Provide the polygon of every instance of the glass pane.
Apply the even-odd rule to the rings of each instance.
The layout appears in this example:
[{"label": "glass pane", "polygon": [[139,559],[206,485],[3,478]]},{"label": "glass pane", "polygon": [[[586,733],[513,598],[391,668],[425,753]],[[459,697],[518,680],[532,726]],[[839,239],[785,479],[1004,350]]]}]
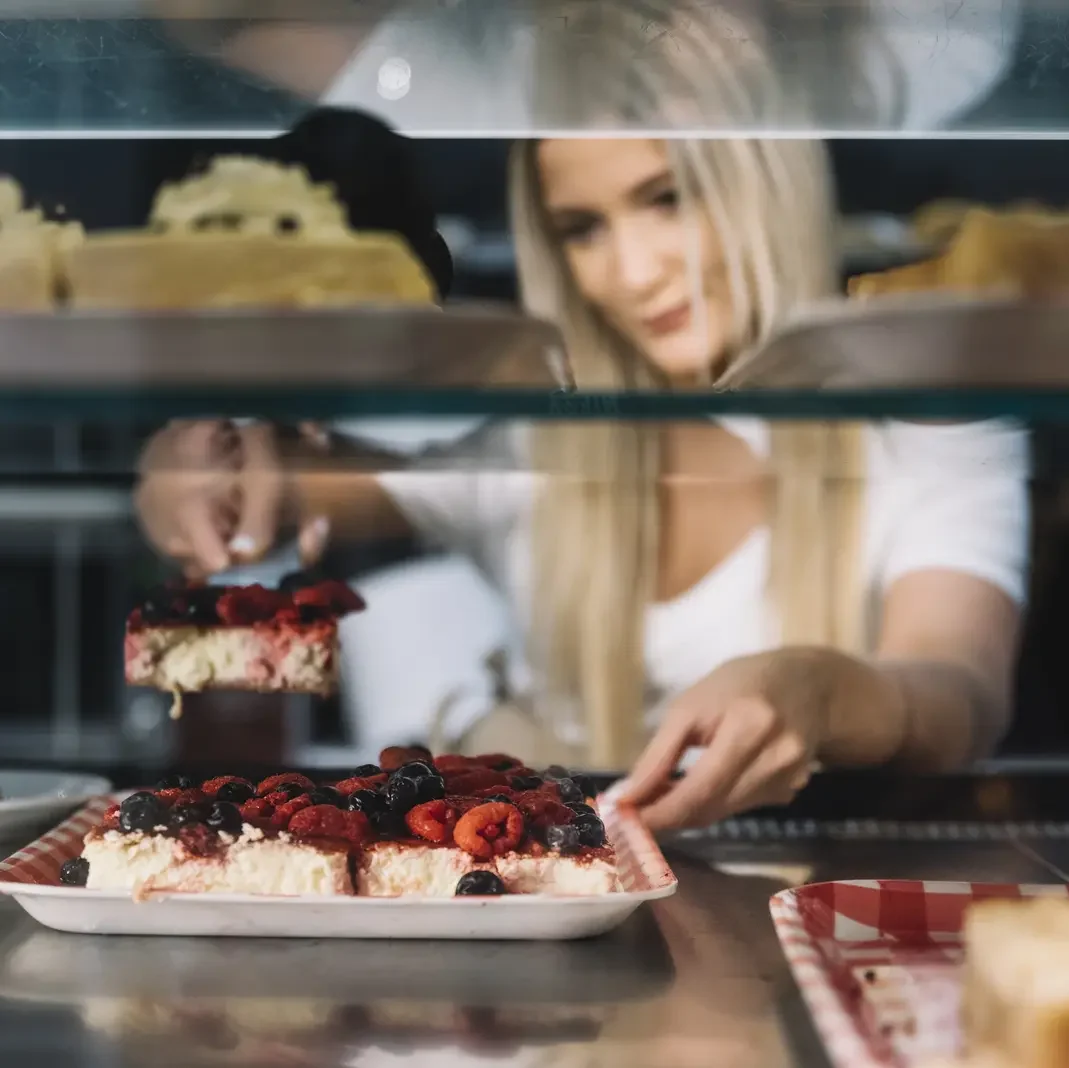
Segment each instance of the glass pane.
[{"label": "glass pane", "polygon": [[280,2],[269,5],[241,0],[206,8],[189,0],[53,0],[47,6],[4,0],[0,30],[0,64],[5,72],[0,124],[10,130],[226,130],[262,134],[288,126],[308,103],[316,101],[371,111],[405,132],[427,135],[493,133],[530,135],[544,130],[657,129],[957,132],[1062,131],[1067,120],[1066,12],[1058,0],[964,0],[949,9],[927,1],[829,0],[810,4],[781,0],[719,4],[687,0],[508,0],[410,0],[406,3]]}]

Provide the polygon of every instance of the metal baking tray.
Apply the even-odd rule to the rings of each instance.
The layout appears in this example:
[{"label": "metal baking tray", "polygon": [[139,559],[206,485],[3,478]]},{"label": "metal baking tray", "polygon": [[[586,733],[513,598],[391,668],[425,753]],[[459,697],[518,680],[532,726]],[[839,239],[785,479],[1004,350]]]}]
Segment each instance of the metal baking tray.
[{"label": "metal baking tray", "polygon": [[520,388],[571,389],[573,382],[558,330],[545,322],[492,306],[460,305],[447,308],[374,305],[336,309],[294,310],[261,309],[158,313],[71,312],[0,315],[0,389],[155,387],[244,388],[291,386],[477,388]]},{"label": "metal baking tray", "polygon": [[896,296],[857,302],[843,301],[827,305],[792,324],[737,362],[720,384],[729,390],[960,390],[1066,389],[1069,383],[1069,304],[1033,303],[1011,300],[971,300],[942,296]]}]

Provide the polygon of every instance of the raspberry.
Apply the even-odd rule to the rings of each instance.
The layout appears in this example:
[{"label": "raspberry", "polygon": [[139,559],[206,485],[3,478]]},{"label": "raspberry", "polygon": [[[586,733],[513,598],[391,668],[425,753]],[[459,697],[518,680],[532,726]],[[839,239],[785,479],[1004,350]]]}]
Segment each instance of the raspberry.
[{"label": "raspberry", "polygon": [[219,846],[216,833],[204,824],[197,823],[184,826],[178,831],[178,839],[191,855],[199,857],[207,857],[213,855]]},{"label": "raspberry", "polygon": [[476,790],[470,795],[476,798],[483,798],[500,796],[515,797],[517,793],[510,787],[502,786],[496,787],[488,787]]},{"label": "raspberry", "polygon": [[493,753],[479,755],[471,759],[471,763],[497,771],[506,771],[513,775],[518,773],[514,770],[523,766],[521,761],[507,754]]},{"label": "raspberry", "polygon": [[469,771],[446,773],[444,777],[448,792],[464,795],[472,795],[475,791],[494,787],[508,786],[509,781],[504,774],[485,768],[476,768]]},{"label": "raspberry", "polygon": [[408,747],[395,746],[384,749],[380,754],[378,763],[380,768],[385,772],[393,771],[410,762],[431,762],[433,757],[429,750],[422,746]]},{"label": "raspberry", "polygon": [[170,807],[200,803],[207,799],[205,793],[199,789],[168,788],[163,790],[159,790],[155,792],[157,799],[160,803]]},{"label": "raspberry", "polygon": [[454,842],[470,854],[482,860],[505,854],[519,845],[524,833],[524,817],[516,806],[502,802],[492,802],[474,807],[459,818],[454,829]]},{"label": "raspberry", "polygon": [[271,621],[278,610],[287,606],[288,600],[285,595],[256,584],[251,586],[229,589],[220,596],[216,605],[216,610],[221,621],[227,625],[238,626]]},{"label": "raspberry", "polygon": [[445,800],[449,805],[459,816],[484,803],[482,798],[471,796],[447,795]]},{"label": "raspberry", "polygon": [[119,824],[120,804],[112,804],[105,812],[102,818],[102,825],[109,829],[114,829],[118,828]]},{"label": "raspberry", "polygon": [[515,802],[531,825],[540,829],[553,825],[563,825],[571,823],[575,817],[574,812],[554,798],[539,790],[530,790],[517,795]]},{"label": "raspberry", "polygon": [[274,805],[266,798],[254,798],[241,805],[239,809],[243,820],[247,822],[265,821],[273,815]]},{"label": "raspberry", "polygon": [[433,800],[416,806],[405,815],[406,824],[415,835],[425,840],[440,844],[447,843],[452,839],[454,826],[457,820],[457,813],[446,800]]},{"label": "raspberry", "polygon": [[290,783],[296,784],[307,790],[311,790],[315,788],[314,782],[306,776],[293,772],[283,773],[271,776],[261,781],[256,788],[257,795],[265,796],[271,793],[283,784]]},{"label": "raspberry", "polygon": [[454,754],[447,754],[434,758],[433,764],[437,770],[443,773],[466,771],[471,769],[476,766],[474,761],[466,757]]},{"label": "raspberry", "polygon": [[334,615],[341,616],[361,611],[367,606],[364,599],[344,583],[334,580],[327,580],[316,585],[297,589],[293,594],[293,602],[297,605],[310,605],[329,609]]},{"label": "raspberry", "polygon": [[355,811],[343,811],[331,805],[317,805],[305,808],[291,818],[286,829],[292,834],[304,837],[317,837],[340,838],[357,845],[361,844],[371,833],[370,823],[363,813]]},{"label": "raspberry", "polygon": [[201,789],[205,795],[212,798],[224,784],[231,783],[237,783],[246,785],[251,789],[253,785],[250,781],[242,777],[230,776],[222,776],[208,780],[203,783]]},{"label": "raspberry", "polygon": [[271,826],[282,829],[287,828],[290,819],[297,813],[304,809],[311,807],[311,801],[307,794],[302,794],[295,798],[275,807],[275,811],[271,817]]},{"label": "raspberry", "polygon": [[386,782],[389,777],[385,774],[362,777],[352,777],[341,781],[335,784],[335,789],[344,796],[348,796],[359,790],[373,790],[381,784]]}]

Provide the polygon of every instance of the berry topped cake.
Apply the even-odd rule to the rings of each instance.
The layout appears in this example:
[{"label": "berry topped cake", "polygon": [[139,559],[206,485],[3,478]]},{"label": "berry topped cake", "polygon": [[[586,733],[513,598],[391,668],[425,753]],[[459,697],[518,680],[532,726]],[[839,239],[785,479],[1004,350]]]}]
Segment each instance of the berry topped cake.
[{"label": "berry topped cake", "polygon": [[341,581],[301,582],[298,576],[291,576],[276,591],[257,585],[241,587],[207,586],[166,587],[150,594],[128,617],[125,640],[126,682],[176,693],[221,689],[328,694],[335,690],[337,677],[337,624],[340,617],[364,609],[364,600]]},{"label": "berry topped cake", "polygon": [[85,838],[83,855],[64,866],[62,881],[95,889],[125,889],[139,896],[155,891],[218,892],[276,895],[431,896],[525,894],[592,895],[618,890],[616,859],[595,806],[593,784],[585,777],[555,767],[538,774],[507,755],[433,757],[427,750],[394,748],[383,751],[378,765],[363,765],[346,779],[321,785],[298,773],[275,774],[258,783],[228,775],[200,783],[176,775],[115,805]]}]

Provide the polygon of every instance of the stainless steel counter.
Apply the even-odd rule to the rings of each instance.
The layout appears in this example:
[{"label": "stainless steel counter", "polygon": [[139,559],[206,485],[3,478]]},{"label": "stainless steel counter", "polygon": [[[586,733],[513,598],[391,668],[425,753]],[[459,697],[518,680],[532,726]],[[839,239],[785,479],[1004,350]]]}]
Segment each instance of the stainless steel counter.
[{"label": "stainless steel counter", "polygon": [[877,876],[1041,882],[1057,881],[1066,846],[1048,860],[1045,847],[1004,842],[812,842],[762,846],[689,839],[670,852],[681,886],[677,896],[644,910],[612,936],[580,943],[388,943],[114,938],[62,935],[42,929],[9,902],[0,902],[0,1064],[7,1068],[186,1068],[214,1064],[270,1068],[322,1068],[408,1064],[452,1068],[470,1064],[578,1068],[698,1068],[826,1068],[827,1064],[777,944],[768,913],[768,896],[794,881]]}]

